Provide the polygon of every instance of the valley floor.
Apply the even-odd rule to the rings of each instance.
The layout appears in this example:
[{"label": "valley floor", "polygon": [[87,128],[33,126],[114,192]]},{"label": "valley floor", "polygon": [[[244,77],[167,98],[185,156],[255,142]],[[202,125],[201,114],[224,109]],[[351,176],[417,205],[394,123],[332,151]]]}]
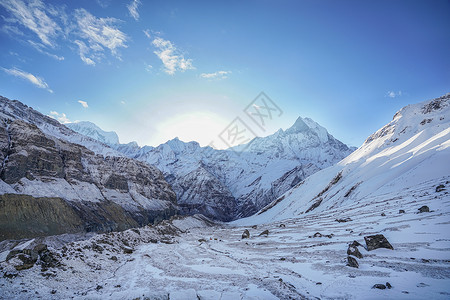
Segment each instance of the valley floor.
[{"label": "valley floor", "polygon": [[[82,298],[95,299],[244,299],[378,299],[382,298],[399,299],[450,299],[450,197],[447,191],[435,192],[436,182],[429,182],[411,189],[405,189],[396,194],[383,195],[323,213],[312,213],[276,223],[259,225],[255,228],[238,224],[207,225],[208,221],[195,217],[176,220],[160,225],[111,234],[97,235],[88,240],[68,244],[66,250],[58,249],[63,266],[42,271],[39,265],[17,273],[12,266],[14,259],[4,262],[8,251],[0,254],[2,274],[18,274],[14,278],[0,277],[0,299],[23,299],[27,298],[58,299]],[[362,246],[358,247],[363,256],[359,261],[359,269],[346,266],[348,245],[355,240],[364,245],[364,236],[383,233],[395,250],[383,249],[366,251]],[[391,283],[392,288],[383,290],[372,288],[376,284],[386,284]],[[431,212],[417,213],[422,204],[429,206]],[[250,238],[242,240],[241,235],[246,228],[250,231]],[[331,236],[314,237],[317,232]],[[352,219],[347,222],[336,222],[347,217]],[[258,235],[268,229],[268,235]],[[406,213],[398,213],[401,208]]]}]

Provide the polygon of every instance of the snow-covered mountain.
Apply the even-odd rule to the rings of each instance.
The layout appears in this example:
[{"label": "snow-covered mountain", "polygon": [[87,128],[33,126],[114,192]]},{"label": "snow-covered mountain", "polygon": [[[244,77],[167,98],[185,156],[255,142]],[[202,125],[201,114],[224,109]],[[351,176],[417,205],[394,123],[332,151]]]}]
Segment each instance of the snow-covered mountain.
[{"label": "snow-covered mountain", "polygon": [[[156,166],[162,171],[176,193],[181,211],[188,214],[200,213],[213,218],[226,221],[251,215],[310,175],[339,161],[352,152],[351,149],[328,133],[326,129],[310,119],[299,117],[292,127],[285,131],[281,129],[272,135],[261,138],[256,138],[248,145],[243,145],[227,150],[216,150],[209,147],[201,147],[195,142],[184,142],[176,138],[156,147],[147,146],[140,148],[134,142],[126,145],[109,143],[112,147],[128,156]],[[83,127],[84,123],[80,123],[76,126],[68,125],[73,129],[92,138],[102,137],[106,134],[100,129],[96,131],[91,129],[98,127],[87,122],[87,128]]]},{"label": "snow-covered mountain", "polygon": [[104,131],[92,122],[84,121],[79,121],[72,123],[66,123],[65,125],[74,131],[94,139],[108,145],[114,145],[119,144],[119,138],[117,134],[113,131],[109,132]]},{"label": "snow-covered mountain", "polygon": [[[425,183],[435,187],[441,184],[446,185],[450,177],[450,93],[441,97],[421,103],[407,106],[396,113],[392,121],[366,139],[363,145],[347,157],[335,165],[320,171],[304,180],[291,190],[249,219],[237,222],[265,223],[329,210],[362,203],[369,203],[380,197],[390,197],[396,193],[410,189]],[[441,205],[438,203],[430,203],[430,207]]]},{"label": "snow-covered mountain", "polygon": [[[177,211],[175,194],[158,169],[145,163],[124,156],[103,144],[74,132],[56,121],[35,111],[19,102],[0,97],[0,159],[1,163],[0,178],[0,240],[71,232],[120,230],[147,224],[156,220],[168,218]],[[89,149],[97,150],[97,154]]]}]

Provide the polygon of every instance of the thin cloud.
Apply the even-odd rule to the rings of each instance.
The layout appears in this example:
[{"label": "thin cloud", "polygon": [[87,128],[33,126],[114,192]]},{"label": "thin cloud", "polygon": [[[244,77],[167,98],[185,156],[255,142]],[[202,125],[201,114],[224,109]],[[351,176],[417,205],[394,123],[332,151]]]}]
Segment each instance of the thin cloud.
[{"label": "thin cloud", "polygon": [[53,93],[53,92],[49,87],[47,83],[41,78],[30,73],[21,70],[17,68],[8,69],[4,68],[2,68],[7,74],[15,76],[26,80],[38,87],[44,89],[45,89],[51,93]]},{"label": "thin cloud", "polygon": [[402,96],[402,91],[394,92],[396,91],[388,91],[386,94],[386,96],[390,98],[394,98]]},{"label": "thin cloud", "polygon": [[20,0],[2,0],[0,4],[2,6],[11,14],[12,18],[10,19],[6,19],[11,25],[6,30],[13,32],[21,32],[18,28],[12,29],[17,24],[28,29],[37,35],[38,37],[44,45],[54,48],[56,44],[54,41],[58,35],[62,32],[61,27],[52,19],[53,9],[44,5],[42,1],[38,0],[24,2]]},{"label": "thin cloud", "polygon": [[84,42],[80,41],[81,40],[77,40],[73,42],[79,47],[79,55],[82,61],[88,65],[95,65],[95,62],[90,58],[86,56],[89,55],[90,50],[89,49]]},{"label": "thin cloud", "polygon": [[59,113],[55,111],[50,111],[50,115],[49,116],[57,120],[61,123],[65,124],[67,123],[71,123],[71,122],[68,118],[65,113]]},{"label": "thin cloud", "polygon": [[65,59],[64,58],[63,56],[59,56],[48,52],[44,50],[45,46],[39,43],[33,42],[35,41],[28,40],[28,43],[39,52],[42,54],[46,55],[56,60],[57,60],[61,61]]},{"label": "thin cloud", "polygon": [[192,64],[192,59],[186,59],[175,46],[173,43],[168,40],[164,40],[163,38],[157,37],[151,42],[157,48],[154,52],[162,62],[164,66],[164,72],[170,75],[174,75],[177,70],[183,72],[190,69],[195,69]]},{"label": "thin cloud", "polygon": [[87,102],[86,101],[78,100],[78,104],[79,102],[83,107],[84,108],[88,108],[89,107]]},{"label": "thin cloud", "polygon": [[225,79],[229,77],[227,76],[233,72],[229,71],[216,71],[218,72],[210,73],[204,73],[200,74],[200,77],[208,79]]},{"label": "thin cloud", "polygon": [[131,16],[137,21],[139,20],[139,16],[138,7],[141,3],[140,0],[134,0],[128,5],[127,6],[128,10]]},{"label": "thin cloud", "polygon": [[112,55],[119,59],[121,59],[117,49],[122,48],[127,48],[126,42],[128,39],[127,35],[118,29],[115,24],[120,21],[114,18],[98,18],[94,16],[85,9],[77,9],[75,12],[75,17],[77,24],[77,29],[80,37],[86,40],[87,44],[79,40],[74,42],[79,46],[81,60],[90,65],[94,65],[96,59],[97,61],[105,49],[109,49]]},{"label": "thin cloud", "polygon": [[143,32],[146,36],[146,37],[150,39],[151,37],[150,30],[146,29],[147,30],[143,30]]}]

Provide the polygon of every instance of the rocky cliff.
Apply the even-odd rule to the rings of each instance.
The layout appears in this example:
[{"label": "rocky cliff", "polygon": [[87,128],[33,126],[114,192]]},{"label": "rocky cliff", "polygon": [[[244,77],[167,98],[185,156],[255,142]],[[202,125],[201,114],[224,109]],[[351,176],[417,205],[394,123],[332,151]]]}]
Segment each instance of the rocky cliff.
[{"label": "rocky cliff", "polygon": [[[143,162],[120,156],[105,156],[94,152],[81,145],[69,142],[44,132],[36,124],[47,129],[51,126],[70,136],[70,130],[46,117],[16,102],[10,102],[5,98],[0,98],[1,108],[9,108],[0,112],[0,189],[2,213],[0,217],[0,238],[13,238],[81,231],[101,231],[120,230],[166,218],[176,213],[176,196],[172,189],[158,169]],[[30,122],[30,115],[34,116],[35,124]]]}]

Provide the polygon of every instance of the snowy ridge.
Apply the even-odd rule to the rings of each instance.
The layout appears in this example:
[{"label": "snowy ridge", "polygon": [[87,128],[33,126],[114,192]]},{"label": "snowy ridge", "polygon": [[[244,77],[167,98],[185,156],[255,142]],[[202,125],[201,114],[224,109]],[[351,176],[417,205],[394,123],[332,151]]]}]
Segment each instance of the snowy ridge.
[{"label": "snowy ridge", "polygon": [[80,134],[68,128],[54,119],[48,116],[46,116],[16,100],[10,100],[4,97],[0,96],[0,117],[7,119],[20,119],[28,123],[35,125],[46,134],[68,142],[81,145],[89,149],[97,154],[103,155],[104,157],[111,156],[123,157],[124,155],[101,142],[95,139],[82,134]]}]

